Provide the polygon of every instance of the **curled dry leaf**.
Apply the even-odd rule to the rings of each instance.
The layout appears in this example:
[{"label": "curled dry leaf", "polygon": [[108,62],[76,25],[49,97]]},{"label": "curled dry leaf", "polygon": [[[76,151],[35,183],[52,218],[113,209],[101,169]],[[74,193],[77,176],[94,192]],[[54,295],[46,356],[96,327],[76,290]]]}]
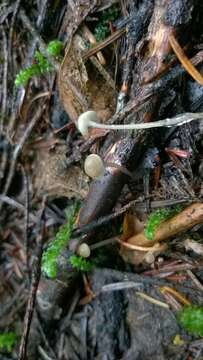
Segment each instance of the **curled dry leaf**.
[{"label": "curled dry leaf", "polygon": [[70,118],[70,119],[76,123],[78,116],[89,109],[95,110],[97,113],[99,118],[104,122],[114,113],[116,106],[116,92],[108,80],[108,76],[111,77],[102,66],[98,66],[97,59],[93,57],[85,63],[82,58],[82,55],[86,48],[84,40],[80,36],[76,34],[73,38],[70,48],[66,52],[65,56],[62,63],[59,75],[59,85],[60,97],[64,107]]},{"label": "curled dry leaf", "polygon": [[147,246],[139,246],[128,243],[128,239],[137,234],[140,234],[144,229],[144,222],[142,221],[134,214],[127,213],[124,218],[123,227],[123,233],[121,237],[120,244],[121,244],[120,253],[123,258],[125,262],[131,263],[135,265],[139,265],[141,263],[145,262],[149,264],[154,262],[156,256],[158,256],[162,252],[166,250],[167,246],[166,244],[156,244],[151,246],[151,243]]},{"label": "curled dry leaf", "polygon": [[67,169],[63,166],[65,160],[65,156],[66,152],[65,146],[58,146],[54,151],[50,151],[47,149],[41,149],[38,153],[38,159],[36,163],[35,170],[35,178],[34,185],[36,189],[37,194],[42,194],[46,193],[50,196],[57,197],[63,196],[69,198],[75,197],[80,199],[85,197],[87,193],[88,189],[88,178],[79,167],[74,166]]},{"label": "curled dry leaf", "polygon": [[144,222],[141,221],[136,215],[137,214],[130,213],[126,213],[124,217],[123,226],[123,233],[121,237],[121,241],[123,242],[126,241],[132,236],[141,232],[144,228]]},{"label": "curled dry leaf", "polygon": [[156,257],[167,249],[167,244],[163,243],[164,244],[156,244],[150,247],[143,247],[130,244],[127,242],[121,242],[121,244],[120,253],[124,260],[126,262],[130,263],[134,265],[138,265],[142,263],[152,264],[155,260]]}]

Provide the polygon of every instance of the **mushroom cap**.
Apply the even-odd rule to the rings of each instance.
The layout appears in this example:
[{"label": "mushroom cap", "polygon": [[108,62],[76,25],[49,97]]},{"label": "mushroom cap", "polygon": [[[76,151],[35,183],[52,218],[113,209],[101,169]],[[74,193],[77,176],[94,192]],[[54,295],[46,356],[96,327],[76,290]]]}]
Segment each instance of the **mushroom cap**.
[{"label": "mushroom cap", "polygon": [[87,245],[89,244],[83,243],[78,247],[78,252],[77,250],[78,255],[84,258],[88,258],[90,256],[91,250],[90,252],[90,247]]},{"label": "mushroom cap", "polygon": [[77,127],[79,131],[80,131],[83,136],[88,136],[88,128],[96,122],[98,122],[98,120],[97,115],[95,111],[90,110],[81,114],[78,119],[77,123]]},{"label": "mushroom cap", "polygon": [[87,156],[86,160],[85,158],[84,169],[86,174],[90,177],[94,179],[97,179],[104,175],[105,169],[104,164],[100,156],[96,154],[92,154],[88,156]]}]

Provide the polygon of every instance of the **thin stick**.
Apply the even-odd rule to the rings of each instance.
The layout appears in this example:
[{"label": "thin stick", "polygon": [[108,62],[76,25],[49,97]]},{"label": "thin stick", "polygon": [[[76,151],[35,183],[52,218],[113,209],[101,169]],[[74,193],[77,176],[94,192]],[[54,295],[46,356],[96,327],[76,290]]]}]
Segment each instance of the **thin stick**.
[{"label": "thin stick", "polygon": [[186,271],[188,275],[194,283],[198,288],[199,289],[202,291],[203,291],[203,286],[202,284],[198,279],[193,273],[192,271],[188,269],[187,271],[186,269]]},{"label": "thin stick", "polygon": [[188,300],[187,300],[185,296],[180,293],[176,290],[168,286],[164,286],[160,288],[161,293],[165,294],[165,293],[169,292],[168,293],[172,295],[179,301],[183,304],[186,305],[191,305],[191,302]]},{"label": "thin stick", "polygon": [[13,153],[13,157],[11,163],[11,164],[7,178],[4,188],[3,193],[3,195],[6,195],[10,186],[12,180],[15,172],[15,168],[17,163],[18,158],[23,148],[33,129],[34,128],[41,117],[44,110],[45,105],[39,107],[37,111],[33,117],[23,135],[18,144],[17,144]]},{"label": "thin stick", "polygon": [[10,70],[11,72],[13,67],[12,64],[12,60],[13,60],[11,55],[12,53],[11,48],[12,50],[13,35],[14,27],[16,19],[19,9],[21,1],[22,0],[17,0],[15,6],[12,17],[10,27],[9,34],[8,47],[8,51],[11,64]]},{"label": "thin stick", "polygon": [[[9,197],[5,195],[0,195],[0,202],[5,203],[15,208],[24,213],[25,213],[26,209],[25,206],[18,202],[12,198]],[[30,214],[30,219],[35,223],[36,223],[37,217],[32,214]]]},{"label": "thin stick", "polygon": [[[128,210],[133,207],[137,210],[144,210],[148,209],[144,202],[140,202],[140,200],[133,200],[124,206],[120,209],[111,214],[102,217],[97,220],[94,221],[75,230],[73,236],[77,236],[83,233],[83,234],[93,230],[94,229],[116,218],[124,213]],[[175,199],[159,201],[153,201],[149,204],[151,209],[155,209],[161,207],[166,207],[179,204],[182,203],[186,203],[192,201],[192,199],[186,198],[188,199],[183,199],[179,200]]]},{"label": "thin stick", "polygon": [[39,345],[38,348],[40,354],[43,358],[45,360],[54,360],[57,359],[49,356],[48,356],[44,349]]},{"label": "thin stick", "polygon": [[157,248],[156,244],[157,245],[156,243],[155,246],[148,247],[146,246],[140,246],[132,244],[130,244],[126,242],[122,241],[118,238],[117,239],[117,240],[122,246],[127,248],[131,250],[134,250],[146,252],[150,251],[159,250],[159,245]]},{"label": "thin stick", "polygon": [[38,43],[39,43],[39,47],[41,51],[48,59],[52,65],[56,70],[59,70],[60,65],[52,56],[51,57],[47,51],[45,42],[44,41],[39,34],[35,28],[32,24],[30,20],[27,16],[23,10],[21,10],[20,13],[21,20],[22,20],[24,24],[30,32],[35,39],[37,39]]},{"label": "thin stick", "polygon": [[144,299],[153,304],[164,308],[169,309],[169,305],[165,303],[150,296],[142,292],[136,292],[137,295],[143,299]]},{"label": "thin stick", "polygon": [[119,291],[129,289],[136,288],[140,289],[142,286],[142,282],[128,281],[121,281],[119,282],[113,283],[102,286],[101,290],[98,292],[102,292],[102,293],[106,292]]},{"label": "thin stick", "polygon": [[8,90],[8,51],[7,40],[5,31],[3,27],[1,27],[1,31],[3,40],[3,49],[4,59],[3,78],[3,96],[1,110],[1,118],[2,116],[0,127],[0,132],[4,131],[3,130],[4,119],[6,115],[7,100]]},{"label": "thin stick", "polygon": [[25,221],[24,238],[24,242],[26,257],[26,264],[28,273],[28,275],[30,271],[29,266],[29,245],[28,238],[29,220],[29,186],[28,177],[26,173],[24,168],[22,168],[23,170],[24,183],[25,199]]},{"label": "thin stick", "polygon": [[40,219],[40,233],[38,237],[37,246],[36,257],[36,261],[33,272],[32,273],[32,278],[30,291],[27,306],[26,312],[24,320],[24,326],[20,347],[18,358],[18,360],[25,360],[26,358],[26,354],[31,324],[32,321],[35,304],[36,299],[36,295],[40,278],[41,274],[41,261],[43,248],[44,230],[44,216],[46,199],[44,197],[43,201],[41,214]]},{"label": "thin stick", "polygon": [[126,30],[127,29],[122,29],[118,30],[108,37],[103,41],[94,47],[84,53],[82,57],[83,57],[83,60],[85,60],[90,57],[94,55],[104,48],[112,43],[116,40],[120,38],[121,36],[125,34]]},{"label": "thin stick", "polygon": [[[121,281],[115,283],[109,284],[102,286],[101,290],[100,291],[101,293],[108,292],[125,290],[132,289],[138,289],[142,287],[143,286],[141,280],[140,282],[130,281]],[[138,291],[136,291],[136,295],[137,295],[151,303],[169,309],[169,305],[163,302],[153,298],[150,296],[142,292]]]},{"label": "thin stick", "polygon": [[[97,41],[94,35],[90,30],[87,25],[83,25],[82,30],[83,35],[85,38],[86,39],[91,43],[89,44],[96,45],[97,45]],[[101,64],[104,65],[106,64],[106,61],[101,51],[97,53],[97,57]]]},{"label": "thin stick", "polygon": [[171,34],[169,37],[169,41],[172,48],[182,65],[193,78],[195,80],[201,85],[203,85],[203,77],[199,71],[193,66],[192,62],[188,59],[183,50],[174,36],[174,35]]},{"label": "thin stick", "polygon": [[94,244],[90,245],[90,249],[93,250],[97,249],[104,246],[110,245],[114,243],[118,242],[118,241],[117,237],[111,237],[113,238],[109,238],[105,240],[100,241]]}]

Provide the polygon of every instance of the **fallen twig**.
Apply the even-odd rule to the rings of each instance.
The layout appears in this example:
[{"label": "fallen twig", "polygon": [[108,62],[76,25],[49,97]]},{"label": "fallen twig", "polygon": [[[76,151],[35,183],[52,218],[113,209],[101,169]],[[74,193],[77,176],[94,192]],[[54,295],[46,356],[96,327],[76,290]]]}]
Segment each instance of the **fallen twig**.
[{"label": "fallen twig", "polygon": [[127,29],[119,29],[103,41],[94,47],[84,53],[82,57],[83,59],[84,60],[85,60],[94,55],[104,48],[112,43],[118,39],[123,35],[125,34],[126,30]]},{"label": "fallen twig", "polygon": [[24,242],[26,257],[26,263],[28,274],[30,270],[29,265],[29,245],[28,238],[29,220],[29,185],[27,173],[26,174],[24,167],[23,170],[24,183],[25,201],[25,221],[24,238]]},{"label": "fallen twig", "polygon": [[153,304],[164,308],[169,309],[169,305],[164,302],[163,302],[152,297],[144,293],[140,292],[136,292],[137,295],[143,299],[144,299]]},{"label": "fallen twig", "polygon": [[44,197],[42,208],[40,219],[40,233],[37,240],[36,261],[32,275],[31,286],[27,306],[24,322],[24,328],[21,340],[20,348],[18,358],[18,360],[25,360],[26,358],[26,353],[29,335],[31,323],[32,321],[35,304],[36,299],[36,295],[40,278],[41,274],[41,261],[43,248],[44,230],[44,219],[45,203],[45,199]]},{"label": "fallen twig", "polygon": [[17,0],[15,4],[14,10],[12,16],[11,22],[9,28],[8,48],[8,52],[9,58],[11,62],[10,71],[12,71],[13,64],[12,63],[13,59],[12,58],[12,47],[13,37],[14,27],[18,12],[21,4],[21,0]]},{"label": "fallen twig", "polygon": [[19,156],[23,148],[33,129],[41,117],[44,110],[44,105],[41,105],[36,112],[29,124],[18,144],[17,144],[13,153],[13,157],[11,163],[8,176],[7,177],[3,191],[3,195],[6,195],[10,186],[14,175],[17,162]]},{"label": "fallen twig", "polygon": [[52,65],[56,70],[59,70],[59,63],[47,52],[47,48],[45,43],[35,28],[32,24],[30,20],[25,13],[21,8],[20,13],[20,17],[27,29],[28,29],[34,38],[38,40],[40,50],[48,59]]},{"label": "fallen twig", "polygon": [[100,217],[99,219],[94,221],[75,230],[74,229],[73,236],[75,237],[81,234],[84,234],[91,231],[108,222],[118,217],[124,213],[131,208],[135,208],[133,209],[138,210],[146,211],[147,209],[147,205],[152,209],[156,209],[161,207],[165,207],[179,204],[186,203],[191,201],[193,201],[188,198],[186,199],[182,199],[178,200],[176,199],[164,200],[156,201],[152,201],[148,204],[144,201],[140,202],[140,200],[133,200],[128,203],[118,210],[111,214],[104,216]]},{"label": "fallen twig", "polygon": [[191,270],[188,269],[187,272],[188,275],[200,291],[203,291],[203,286],[202,284],[194,274]]},{"label": "fallen twig", "polygon": [[[5,203],[11,206],[12,207],[17,209],[23,213],[27,212],[26,211],[26,207],[12,198],[9,197],[5,195],[0,195],[0,202]],[[30,214],[30,218],[35,224],[37,220],[37,217],[32,214]]]},{"label": "fallen twig", "polygon": [[[96,45],[97,43],[96,39],[94,35],[89,29],[87,26],[88,25],[83,25],[82,30],[83,36],[91,43],[89,44]],[[104,65],[106,64],[106,61],[101,51],[97,53],[97,57],[101,64]]]},{"label": "fallen twig", "polygon": [[176,290],[168,286],[165,286],[160,288],[161,293],[165,294],[166,293],[172,294],[174,297],[184,305],[191,305],[191,303],[188,299],[187,300],[185,296]]},{"label": "fallen twig", "polygon": [[175,53],[182,65],[186,70],[193,78],[195,80],[201,85],[203,85],[203,77],[199,71],[194,67],[192,63],[187,57],[176,39],[172,33],[170,36],[169,34],[169,40],[170,44],[173,49]]},{"label": "fallen twig", "polygon": [[0,131],[1,133],[3,130],[3,126],[6,114],[7,101],[8,85],[8,49],[7,42],[6,33],[3,27],[3,26],[0,27],[3,39],[3,49],[4,59],[3,78],[2,84],[3,88],[2,99],[1,112]]},{"label": "fallen twig", "polygon": [[137,245],[146,246],[153,245],[158,242],[166,240],[184,231],[188,230],[194,226],[203,222],[203,203],[194,203],[175,216],[161,223],[155,232],[153,240],[149,240],[146,236],[144,232],[136,235],[128,239],[128,243]]}]

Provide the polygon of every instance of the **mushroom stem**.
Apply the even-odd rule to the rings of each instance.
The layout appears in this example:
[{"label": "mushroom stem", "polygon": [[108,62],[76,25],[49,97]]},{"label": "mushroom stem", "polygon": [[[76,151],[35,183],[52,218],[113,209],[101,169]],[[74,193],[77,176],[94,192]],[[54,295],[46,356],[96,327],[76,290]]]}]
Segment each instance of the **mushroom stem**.
[{"label": "mushroom stem", "polygon": [[161,127],[166,127],[179,126],[191,122],[191,121],[203,118],[203,113],[186,113],[180,114],[172,118],[166,118],[166,119],[148,123],[132,124],[105,124],[99,123],[99,120],[95,111],[87,111],[79,116],[78,121],[78,129],[84,136],[88,135],[88,128],[94,128],[114,130],[137,130],[154,128]]},{"label": "mushroom stem", "polygon": [[164,127],[179,126],[197,119],[203,118],[203,113],[196,113],[198,114],[192,113],[184,113],[186,114],[181,114],[173,118],[166,118],[166,119],[153,122],[146,123],[132,124],[104,124],[92,121],[89,122],[89,127],[96,128],[106,129],[111,130],[137,130],[155,128],[160,127]]}]

